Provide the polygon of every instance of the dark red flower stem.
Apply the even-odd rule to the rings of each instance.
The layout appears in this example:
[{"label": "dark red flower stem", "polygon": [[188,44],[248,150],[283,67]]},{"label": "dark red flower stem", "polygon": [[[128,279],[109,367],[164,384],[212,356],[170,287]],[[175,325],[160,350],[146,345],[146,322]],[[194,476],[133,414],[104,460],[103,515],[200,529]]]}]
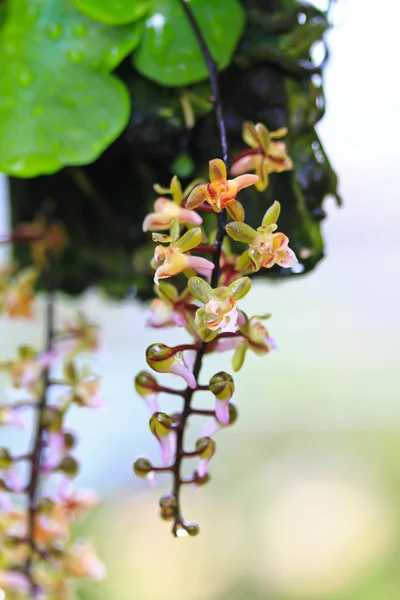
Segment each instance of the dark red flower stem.
[{"label": "dark red flower stem", "polygon": [[[212,93],[217,125],[219,132],[223,162],[228,166],[229,155],[227,137],[219,86],[217,66],[208,48],[200,28],[189,4],[183,0],[179,0],[195,34],[204,59],[207,65]],[[173,493],[176,499],[177,507],[172,532],[176,536],[180,528],[185,526],[180,499],[180,490],[182,485],[194,482],[194,479],[184,480],[181,475],[181,469],[183,454],[184,435],[188,418],[192,414],[191,403],[195,389],[187,388],[184,395],[184,404],[179,427],[177,431],[177,449],[175,461],[171,467],[173,475]],[[218,215],[218,225],[216,238],[213,247],[213,260],[214,268],[211,281],[212,288],[217,287],[220,275],[220,263],[223,239],[225,234],[226,218],[226,210],[222,210]],[[203,341],[197,353],[193,371],[194,379],[198,381],[207,344]]]},{"label": "dark red flower stem", "polygon": [[210,245],[204,245],[200,244],[202,245],[197,246],[195,250],[200,253],[208,253],[213,254],[216,250],[214,246]]}]

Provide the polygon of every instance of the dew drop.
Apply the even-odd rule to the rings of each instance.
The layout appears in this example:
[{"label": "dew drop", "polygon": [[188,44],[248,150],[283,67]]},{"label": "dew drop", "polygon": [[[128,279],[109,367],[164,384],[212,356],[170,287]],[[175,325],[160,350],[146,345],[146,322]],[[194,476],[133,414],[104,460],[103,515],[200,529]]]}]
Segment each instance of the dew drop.
[{"label": "dew drop", "polygon": [[46,28],[46,32],[49,38],[53,39],[51,40],[56,40],[60,39],[63,33],[63,28],[61,24],[57,23],[50,23]]},{"label": "dew drop", "polygon": [[68,52],[67,54],[70,61],[75,64],[78,64],[82,62],[84,57],[83,52],[79,49],[75,48],[71,48]]},{"label": "dew drop", "polygon": [[74,23],[72,27],[73,31],[77,36],[81,36],[81,37],[85,35],[87,31],[87,28],[84,22],[80,21],[78,21]]},{"label": "dew drop", "polygon": [[11,171],[15,174],[21,173],[24,170],[25,166],[25,161],[23,160],[11,164],[9,167],[10,171]]},{"label": "dew drop", "polygon": [[119,56],[120,52],[120,50],[118,46],[113,46],[109,51],[109,57],[111,60],[116,58]]},{"label": "dew drop", "polygon": [[28,68],[24,68],[20,70],[20,71],[18,79],[19,84],[23,87],[27,87],[32,83],[33,79],[33,78],[32,74]]}]

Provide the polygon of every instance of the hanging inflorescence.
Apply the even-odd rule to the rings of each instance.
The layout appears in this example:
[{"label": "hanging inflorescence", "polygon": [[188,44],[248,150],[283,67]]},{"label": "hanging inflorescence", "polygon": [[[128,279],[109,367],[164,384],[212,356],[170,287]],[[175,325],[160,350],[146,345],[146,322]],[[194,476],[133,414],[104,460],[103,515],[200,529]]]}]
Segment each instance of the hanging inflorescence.
[{"label": "hanging inflorescence", "polygon": [[5,317],[31,319],[34,314],[35,291],[33,287],[40,276],[46,288],[45,311],[46,344],[42,352],[29,345],[20,346],[15,357],[0,362],[0,371],[5,372],[9,380],[9,388],[5,397],[0,398],[0,427],[6,426],[27,429],[25,414],[30,412],[32,442],[24,454],[17,454],[5,447],[0,447],[0,592],[4,591],[10,599],[33,598],[47,600],[69,598],[70,581],[74,578],[103,578],[104,568],[90,543],[82,539],[73,539],[70,528],[73,522],[99,503],[93,491],[76,491],[71,483],[80,468],[74,454],[76,436],[67,428],[67,417],[71,406],[95,408],[103,405],[99,379],[88,368],[77,363],[77,356],[82,353],[95,351],[98,347],[98,327],[79,313],[57,329],[55,315],[55,299],[52,289],[52,267],[57,255],[63,248],[67,240],[61,224],[38,220],[34,223],[21,225],[1,243],[28,243],[31,247],[34,266],[20,272],[13,266],[0,267],[0,311]]},{"label": "hanging inflorescence", "polygon": [[[282,138],[286,133],[285,129],[270,133],[263,124],[244,123],[243,138],[252,148],[240,154],[234,162],[230,172],[237,176],[228,180],[226,165],[220,158],[209,162],[209,182],[189,186],[183,193],[176,175],[168,188],[155,187],[156,192],[172,196],[172,201],[163,196],[156,200],[153,212],[148,215],[143,224],[144,231],[153,231],[152,237],[156,244],[153,261],[156,298],[152,302],[148,325],[154,328],[175,327],[185,328],[193,339],[192,343],[170,346],[160,343],[152,344],[146,351],[146,362],[154,372],[173,374],[183,379],[187,385],[186,389],[174,389],[161,385],[152,373],[143,370],[135,378],[135,388],[147,404],[151,414],[150,429],[160,445],[163,465],[156,466],[143,457],[134,463],[135,474],[151,481],[157,472],[170,472],[173,478],[172,492],[160,498],[161,517],[173,523],[173,534],[178,535],[197,535],[199,526],[184,521],[180,501],[180,490],[183,485],[201,486],[209,480],[208,465],[216,450],[216,444],[212,436],[220,429],[233,424],[237,417],[236,407],[231,402],[235,387],[233,377],[227,372],[217,372],[207,384],[201,384],[199,378],[203,357],[212,353],[234,350],[232,365],[237,372],[243,364],[248,349],[263,357],[276,347],[263,322],[269,315],[248,317],[238,304],[251,288],[250,274],[262,268],[270,268],[276,264],[282,267],[292,267],[298,262],[285,235],[276,229],[281,206],[277,201],[267,210],[260,227],[254,229],[245,223],[245,211],[237,196],[242,188],[254,185],[261,191],[267,187],[269,173],[287,171],[292,165]],[[191,451],[184,448],[184,437],[188,420],[191,415],[211,417]],[[202,227],[201,211],[211,211],[218,214],[225,213],[233,220],[226,224],[219,219],[219,230],[208,239]],[[160,410],[158,399],[161,392],[183,397],[183,411],[170,415]],[[192,407],[193,395],[198,392],[212,394],[215,399],[214,411]],[[182,475],[183,460],[197,458],[197,466],[192,476],[186,480]],[[188,280],[182,292],[168,280],[182,272]],[[245,245],[240,255],[232,251],[228,238]],[[246,169],[256,170],[257,175],[245,173]],[[198,254],[210,255],[210,260]]]}]

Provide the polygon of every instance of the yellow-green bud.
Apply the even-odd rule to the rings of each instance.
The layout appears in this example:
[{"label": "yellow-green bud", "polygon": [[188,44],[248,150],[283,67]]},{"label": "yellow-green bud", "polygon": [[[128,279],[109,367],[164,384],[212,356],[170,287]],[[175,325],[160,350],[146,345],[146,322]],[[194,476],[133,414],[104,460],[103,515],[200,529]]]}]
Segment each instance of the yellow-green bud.
[{"label": "yellow-green bud", "polygon": [[144,458],[140,458],[135,461],[133,468],[135,475],[139,477],[139,478],[146,479],[148,476],[153,470],[153,466],[150,461]]},{"label": "yellow-green bud", "polygon": [[1,449],[0,447],[0,469],[3,470],[7,470],[12,466],[13,462],[12,456],[11,455],[7,448],[2,447]]},{"label": "yellow-green bud", "polygon": [[144,396],[148,395],[152,393],[158,389],[158,384],[156,379],[149,372],[145,371],[140,371],[135,378],[135,387],[136,391],[140,396]]},{"label": "yellow-green bud", "polygon": [[150,429],[153,434],[158,438],[160,437],[164,437],[168,435],[173,426],[173,422],[170,416],[165,413],[161,412],[155,412],[152,416],[149,422]]},{"label": "yellow-green bud", "polygon": [[196,445],[196,450],[200,458],[205,459],[210,459],[215,454],[216,448],[216,442],[209,437],[202,437],[197,440]]},{"label": "yellow-green bud", "polygon": [[172,366],[175,361],[175,354],[173,350],[169,347],[163,344],[157,343],[148,347],[146,351],[146,360],[149,366],[158,372],[165,372]]},{"label": "yellow-green bud", "polygon": [[231,375],[225,372],[219,372],[210,379],[209,386],[210,391],[215,395],[218,400],[229,401],[232,397],[235,391],[235,387],[233,379]]},{"label": "yellow-green bud", "polygon": [[79,469],[79,465],[75,458],[71,456],[65,456],[60,464],[58,468],[59,471],[61,471],[71,478],[75,477],[78,473]]}]

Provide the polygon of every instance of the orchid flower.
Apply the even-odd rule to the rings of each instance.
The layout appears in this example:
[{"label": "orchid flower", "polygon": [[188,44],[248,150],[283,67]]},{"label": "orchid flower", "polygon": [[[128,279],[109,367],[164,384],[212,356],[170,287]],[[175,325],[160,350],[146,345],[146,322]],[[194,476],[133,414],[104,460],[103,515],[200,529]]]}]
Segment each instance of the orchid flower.
[{"label": "orchid flower", "polygon": [[20,417],[18,409],[5,405],[0,406],[0,426],[11,426],[21,430],[25,429],[26,425],[24,419]]},{"label": "orchid flower", "polygon": [[164,244],[169,243],[167,247],[160,245],[156,246],[152,265],[156,270],[154,278],[155,283],[158,285],[160,279],[168,278],[184,271],[192,269],[204,276],[208,277],[214,268],[214,264],[210,261],[204,258],[187,254],[201,243],[202,233],[200,228],[193,228],[186,232],[183,236],[179,238],[179,224],[173,219],[171,230],[171,235],[153,233],[153,240]]},{"label": "orchid flower", "polygon": [[46,456],[42,463],[42,473],[47,474],[56,469],[57,469],[65,456],[67,451],[63,432],[60,429],[55,431],[48,431],[46,437]]},{"label": "orchid flower", "polygon": [[34,294],[33,287],[38,277],[38,271],[30,267],[19,272],[16,276],[4,290],[2,290],[0,298],[0,312],[2,311],[10,318],[16,318],[31,319],[33,316],[33,308]]},{"label": "orchid flower", "polygon": [[227,173],[225,163],[220,159],[214,159],[209,162],[209,171],[210,183],[206,184],[201,184],[194,188],[190,194],[186,202],[186,208],[193,209],[199,207],[202,203],[206,202],[210,204],[215,212],[219,213],[225,208],[233,220],[243,222],[245,215],[243,206],[235,199],[241,189],[256,184],[259,176],[250,174],[243,174],[231,180],[227,180]]},{"label": "orchid flower", "polygon": [[217,418],[213,418],[206,422],[206,423],[202,429],[200,435],[203,437],[211,437],[220,430],[224,428],[234,424],[238,417],[238,413],[237,409],[235,405],[231,403],[228,404],[229,412],[229,421],[226,425],[220,422]]},{"label": "orchid flower", "polygon": [[85,352],[92,352],[98,350],[100,346],[99,337],[99,328],[97,324],[88,320],[84,314],[78,311],[75,316],[75,319],[71,319],[64,322],[62,329],[58,333],[59,343],[63,351],[66,351],[68,358],[73,358],[78,354]]},{"label": "orchid flower", "polygon": [[254,271],[258,271],[261,267],[270,268],[276,264],[282,267],[287,268],[295,266],[298,262],[294,252],[288,246],[289,240],[287,236],[282,233],[274,233],[277,228],[276,222],[280,213],[280,203],[275,201],[273,205],[268,209],[264,216],[261,227],[256,230],[244,223],[230,223],[226,226],[226,230],[229,236],[236,241],[247,243],[249,247],[241,256],[238,262],[238,269],[245,269],[251,267]]},{"label": "orchid flower", "polygon": [[178,223],[189,225],[201,225],[203,220],[197,213],[186,208],[182,208],[182,204],[184,200],[184,196],[178,177],[174,176],[171,181],[170,188],[163,188],[156,184],[154,187],[155,191],[162,194],[171,194],[174,200],[169,200],[163,196],[158,198],[155,202],[154,207],[154,212],[147,215],[143,223],[143,231],[161,231],[170,229],[173,219],[176,219]]},{"label": "orchid flower", "polygon": [[65,569],[69,576],[80,578],[88,578],[98,582],[106,576],[106,570],[104,564],[97,556],[92,545],[88,542],[83,540],[79,540],[70,545],[66,552],[64,562]]},{"label": "orchid flower", "polygon": [[65,384],[71,388],[70,401],[82,407],[93,408],[103,408],[106,404],[103,396],[101,390],[100,378],[92,373],[88,366],[83,366],[79,371],[72,360],[66,360],[63,369]]},{"label": "orchid flower", "polygon": [[216,450],[216,442],[209,437],[203,437],[198,439],[196,443],[196,451],[200,459],[197,469],[197,474],[200,479],[205,477],[207,475],[209,462],[214,455]]},{"label": "orchid flower", "polygon": [[235,388],[232,376],[225,372],[219,372],[210,379],[209,386],[210,391],[213,393],[216,399],[215,408],[215,414],[218,421],[224,425],[228,425],[230,420],[229,411],[229,402],[233,395]]},{"label": "orchid flower", "polygon": [[215,338],[220,333],[227,332],[236,333],[237,325],[244,322],[242,315],[237,309],[236,305],[236,301],[244,297],[249,291],[251,286],[251,282],[249,278],[245,277],[238,279],[227,287],[219,287],[214,289],[202,279],[197,277],[192,277],[189,281],[188,286],[193,296],[205,305],[196,311],[195,324],[202,340],[208,342]]},{"label": "orchid flower", "polygon": [[293,169],[293,163],[287,154],[285,142],[279,140],[287,134],[287,128],[282,128],[271,133],[264,124],[260,123],[254,124],[250,122],[245,122],[243,126],[243,140],[250,146],[251,150],[244,151],[234,158],[232,167],[230,171],[232,175],[236,176],[254,170],[259,178],[255,185],[257,191],[262,191],[267,188],[269,179],[269,174],[273,172],[278,173]]},{"label": "orchid flower", "polygon": [[159,296],[150,303],[150,309],[151,313],[146,325],[155,328],[175,326],[181,327],[185,326],[189,333],[195,334],[194,323],[194,316],[196,308],[191,302],[192,297],[187,287],[180,295],[174,285],[164,282],[160,282],[158,286],[155,286],[155,293]]},{"label": "orchid flower", "polygon": [[18,358],[12,361],[7,361],[0,363],[0,370],[6,371],[11,378],[13,387],[17,389],[25,389],[31,391],[40,380],[45,372],[55,360],[56,356],[55,352],[51,352],[39,354],[30,346],[20,346],[18,349]]},{"label": "orchid flower", "polygon": [[174,349],[162,344],[157,343],[148,347],[146,351],[146,360],[149,366],[154,370],[161,373],[169,373],[177,375],[181,377],[186,381],[187,385],[193,389],[195,388],[197,384],[191,369],[187,365],[184,354],[180,352],[178,354]]},{"label": "orchid flower", "polygon": [[165,465],[171,461],[175,453],[176,443],[176,433],[173,427],[173,421],[168,415],[162,412],[157,412],[152,415],[149,423],[150,429],[153,434],[158,440],[161,450],[162,460]]},{"label": "orchid flower", "polygon": [[156,379],[149,373],[145,371],[141,371],[135,378],[135,387],[136,391],[145,401],[150,411],[151,416],[156,412],[159,412],[158,397],[158,384]]},{"label": "orchid flower", "polygon": [[0,591],[3,589],[12,593],[15,592],[19,594],[28,594],[30,587],[30,582],[28,578],[25,574],[20,571],[7,570],[5,571],[0,571]]}]

